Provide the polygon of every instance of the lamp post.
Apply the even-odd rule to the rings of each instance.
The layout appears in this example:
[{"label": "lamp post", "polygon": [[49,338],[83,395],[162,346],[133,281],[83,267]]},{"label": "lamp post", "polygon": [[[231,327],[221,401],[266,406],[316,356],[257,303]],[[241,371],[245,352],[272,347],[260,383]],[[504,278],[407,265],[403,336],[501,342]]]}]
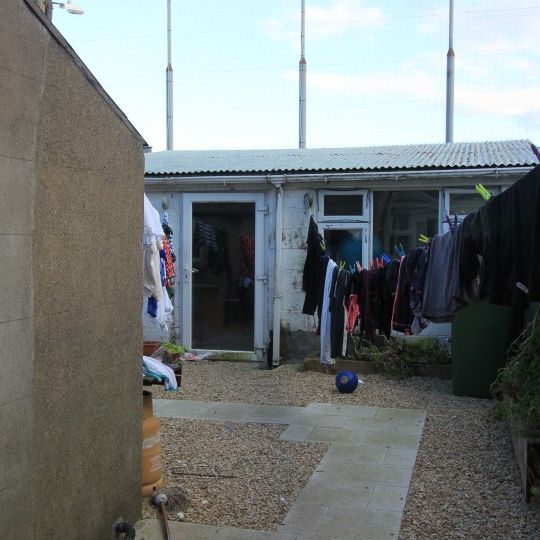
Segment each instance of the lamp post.
[{"label": "lamp post", "polygon": [[73,14],[80,15],[84,14],[84,10],[81,8],[71,3],[71,0],[67,0],[66,2],[58,2],[50,0],[45,0],[45,13],[49,21],[53,21],[52,20],[53,5],[57,5],[61,8],[66,10],[68,13]]}]

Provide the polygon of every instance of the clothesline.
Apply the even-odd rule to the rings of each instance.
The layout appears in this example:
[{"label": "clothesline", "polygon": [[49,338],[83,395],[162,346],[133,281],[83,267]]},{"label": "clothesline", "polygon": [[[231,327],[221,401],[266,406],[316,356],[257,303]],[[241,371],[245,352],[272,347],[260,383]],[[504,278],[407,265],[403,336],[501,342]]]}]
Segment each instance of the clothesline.
[{"label": "clothesline", "polygon": [[[361,332],[372,339],[377,330],[389,336],[392,330],[404,333],[420,333],[429,322],[450,322],[460,308],[477,299],[485,298],[494,303],[517,306],[522,310],[529,301],[540,301],[540,220],[536,214],[540,205],[540,165],[501,194],[489,198],[479,210],[470,214],[460,223],[455,222],[449,232],[430,238],[425,246],[414,248],[400,258],[357,273],[339,267],[327,254],[315,221],[311,215],[307,240],[307,253],[303,275],[303,289],[306,295],[302,313],[312,315],[317,311],[321,341],[321,363],[334,363],[334,357],[345,355],[347,334],[360,325]],[[351,319],[356,317],[355,323],[351,325]]]}]

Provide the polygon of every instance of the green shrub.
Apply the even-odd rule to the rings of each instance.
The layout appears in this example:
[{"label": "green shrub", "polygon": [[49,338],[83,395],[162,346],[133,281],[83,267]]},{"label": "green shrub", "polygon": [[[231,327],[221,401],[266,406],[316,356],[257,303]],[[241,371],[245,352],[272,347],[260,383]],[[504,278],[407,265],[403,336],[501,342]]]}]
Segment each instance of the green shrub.
[{"label": "green shrub", "polygon": [[532,322],[511,346],[508,353],[509,361],[507,365],[499,371],[498,376],[492,387],[493,394],[500,399],[505,398],[505,408],[510,416],[517,422],[519,431],[527,436],[534,437],[540,436],[540,308],[536,313]]}]

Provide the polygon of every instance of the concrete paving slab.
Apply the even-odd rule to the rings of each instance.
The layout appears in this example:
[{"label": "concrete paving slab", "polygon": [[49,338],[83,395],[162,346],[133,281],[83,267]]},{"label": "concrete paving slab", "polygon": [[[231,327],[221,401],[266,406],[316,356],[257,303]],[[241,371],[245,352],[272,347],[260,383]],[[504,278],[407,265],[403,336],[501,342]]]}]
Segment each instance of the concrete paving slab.
[{"label": "concrete paving slab", "polygon": [[256,405],[237,403],[212,403],[208,408],[204,410],[199,414],[198,418],[202,419],[217,420],[226,420],[234,422],[241,422],[245,418],[253,414],[258,405]]},{"label": "concrete paving slab", "polygon": [[288,424],[292,423],[296,416],[303,411],[303,407],[272,406],[263,405],[258,405],[251,415],[242,420],[246,422],[261,423]]},{"label": "concrete paving slab", "polygon": [[314,426],[306,424],[292,424],[287,427],[287,429],[281,434],[280,439],[282,440],[295,441],[299,441],[304,442],[314,427]]},{"label": "concrete paving slab", "polygon": [[[171,534],[172,540],[184,540],[189,538],[191,540],[217,540],[220,528],[216,526],[212,526],[183,522],[169,521],[169,526]],[[148,519],[136,525],[137,531],[136,540],[161,540],[164,538],[163,525],[161,520],[153,519]]]},{"label": "concrete paving slab", "polygon": [[385,511],[393,511],[402,512],[404,508],[408,492],[408,488],[404,487],[386,486],[377,486],[373,488],[370,501],[369,500],[368,509],[378,511],[382,510]]},{"label": "concrete paving slab", "polygon": [[413,468],[400,465],[352,464],[342,465],[340,464],[326,465],[324,470],[315,472],[313,476],[317,475],[320,482],[326,482],[330,485],[341,485],[344,487],[387,485],[402,487],[408,487],[412,474]]},{"label": "concrete paving slab", "polygon": [[278,526],[277,532],[281,534],[302,534],[309,538],[309,535],[314,533],[318,527],[324,520],[328,509],[328,505],[320,505],[309,503],[299,503],[294,505],[285,517],[282,524]]},{"label": "concrete paving slab", "polygon": [[379,410],[379,408],[370,406],[339,405],[324,403],[310,403],[305,409],[306,414],[321,414],[340,415],[364,418],[374,417]]},{"label": "concrete paving slab", "polygon": [[309,481],[310,485],[319,485],[323,489],[333,490],[334,489],[355,489],[359,491],[372,489],[375,486],[368,482],[362,483],[358,478],[352,479],[347,479],[344,477],[345,473],[342,474],[342,471],[334,469],[326,469],[320,471],[318,470],[314,472]]},{"label": "concrete paving slab", "polygon": [[[228,527],[224,527],[219,530],[218,536],[215,538],[218,540],[295,540],[296,534],[277,533],[244,529],[232,528]],[[187,536],[184,540],[188,540]]]},{"label": "concrete paving slab", "polygon": [[349,417],[346,422],[343,428],[347,430],[367,431],[382,432],[388,432],[392,433],[396,432],[399,425],[397,421],[392,421],[375,417],[371,418]]},{"label": "concrete paving slab", "polygon": [[399,464],[406,465],[412,467],[414,466],[416,460],[418,449],[407,449],[389,448],[386,455],[384,459],[384,464]]},{"label": "concrete paving slab", "polygon": [[364,438],[365,442],[369,444],[379,444],[387,446],[391,448],[409,449],[413,450],[419,447],[420,435],[416,434],[391,433],[375,432],[370,432],[368,431]]},{"label": "concrete paving slab", "polygon": [[380,464],[384,463],[389,449],[382,445],[367,445],[362,444],[358,445],[332,445],[321,461],[318,468],[323,470],[326,465],[335,464],[359,464],[363,463]]},{"label": "concrete paving slab", "polygon": [[425,418],[425,411],[418,409],[385,408],[380,408],[376,415],[377,418],[381,419],[392,420],[396,420],[423,421]]},{"label": "concrete paving slab", "polygon": [[370,498],[373,488],[367,487],[367,489],[349,488],[344,488],[341,486],[330,488],[323,483],[314,481],[307,484],[301,492],[295,503],[296,504],[304,504],[327,505],[330,513],[335,508],[358,510],[363,510],[367,508],[370,501]]},{"label": "concrete paving slab", "polygon": [[155,399],[153,402],[154,415],[161,417],[168,417],[192,419],[197,417],[209,408],[212,404],[212,402],[185,400],[173,400]]},{"label": "concrete paving slab", "polygon": [[397,433],[410,434],[417,435],[421,436],[424,428],[425,422],[424,420],[413,421],[409,421],[405,420],[399,422],[396,430]]},{"label": "concrete paving slab", "polygon": [[337,444],[359,444],[364,441],[365,434],[357,431],[347,431],[337,428],[317,427],[311,431],[306,440],[311,441],[316,441],[331,442]]},{"label": "concrete paving slab", "polygon": [[342,428],[347,423],[348,417],[341,415],[313,414],[309,414],[302,412],[297,415],[294,419],[294,424],[298,423],[307,424],[318,427],[335,428]]},{"label": "concrete paving slab", "polygon": [[372,512],[368,510],[360,511],[352,513],[345,510],[332,515],[328,514],[324,522],[317,529],[314,535],[312,536],[313,540],[327,540],[331,539],[348,540],[395,540],[398,538],[401,519],[401,513],[395,512]]}]

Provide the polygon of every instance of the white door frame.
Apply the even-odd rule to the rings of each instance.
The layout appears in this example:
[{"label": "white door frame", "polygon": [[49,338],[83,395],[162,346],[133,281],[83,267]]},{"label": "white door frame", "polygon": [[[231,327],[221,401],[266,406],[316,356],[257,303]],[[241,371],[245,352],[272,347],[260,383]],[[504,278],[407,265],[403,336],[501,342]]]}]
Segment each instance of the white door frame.
[{"label": "white door frame", "polygon": [[185,193],[183,199],[182,224],[183,238],[182,255],[182,297],[183,301],[182,318],[182,334],[185,345],[190,348],[192,347],[192,283],[193,269],[192,265],[193,241],[192,221],[193,217],[193,203],[254,203],[255,231],[254,314],[254,351],[218,351],[222,353],[229,352],[242,359],[262,360],[264,349],[264,321],[266,290],[267,278],[265,265],[264,222],[266,211],[264,204],[264,193]]}]

